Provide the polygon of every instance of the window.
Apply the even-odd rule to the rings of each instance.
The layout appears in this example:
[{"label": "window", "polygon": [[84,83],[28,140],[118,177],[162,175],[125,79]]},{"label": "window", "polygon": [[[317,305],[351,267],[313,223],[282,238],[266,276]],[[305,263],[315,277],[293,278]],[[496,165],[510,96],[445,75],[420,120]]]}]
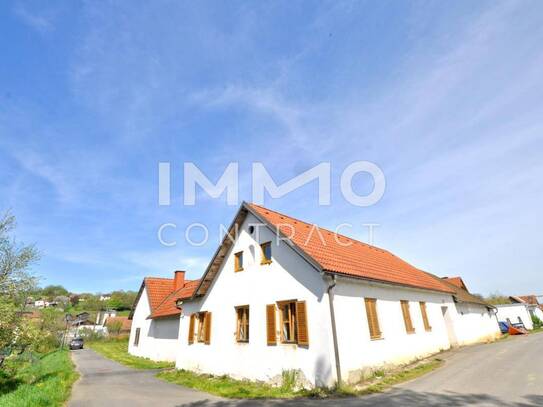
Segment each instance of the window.
[{"label": "window", "polygon": [[235,272],[238,272],[243,270],[243,252],[241,251],[242,252],[235,253],[234,258],[235,262],[234,269]]},{"label": "window", "polygon": [[431,331],[432,328],[429,323],[427,313],[426,307],[426,303],[425,302],[421,302],[419,303],[424,326],[426,331]]},{"label": "window", "polygon": [[[193,345],[195,338],[197,342],[201,342],[206,344],[210,344],[211,328],[211,312],[199,312],[191,315],[189,323],[188,343]],[[198,322],[197,330],[195,330],[196,326],[196,322]]]},{"label": "window", "polygon": [[378,318],[376,306],[376,299],[370,298],[366,298],[365,301],[366,314],[367,318],[370,335],[370,339],[381,339],[381,331],[380,331]]},{"label": "window", "polygon": [[136,328],[134,340],[134,346],[138,346],[139,344],[140,332],[140,328]]},{"label": "window", "polygon": [[410,314],[409,303],[406,299],[401,301],[401,305],[405,326],[407,334],[411,334],[415,332],[415,330],[413,326]]},{"label": "window", "polygon": [[260,244],[262,257],[261,264],[269,264],[272,262],[271,255],[271,242],[265,242],[265,243]]},{"label": "window", "polygon": [[303,301],[283,301],[277,303],[280,317],[280,337],[282,343],[296,343],[299,345],[309,345],[307,322],[307,316],[306,303]]},{"label": "window", "polygon": [[236,334],[236,338],[237,342],[249,342],[249,306],[241,306],[236,308],[237,323]]}]

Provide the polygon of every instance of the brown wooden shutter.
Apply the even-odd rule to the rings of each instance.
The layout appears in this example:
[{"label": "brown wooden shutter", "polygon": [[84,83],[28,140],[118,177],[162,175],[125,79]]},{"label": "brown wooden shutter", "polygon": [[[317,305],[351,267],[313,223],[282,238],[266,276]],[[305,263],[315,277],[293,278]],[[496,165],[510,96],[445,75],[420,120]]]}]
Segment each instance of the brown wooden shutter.
[{"label": "brown wooden shutter", "polygon": [[211,332],[211,312],[207,312],[205,313],[204,322],[204,330],[205,328],[204,337],[204,343],[208,345],[210,344]]},{"label": "brown wooden shutter", "polygon": [[297,331],[298,344],[301,345],[308,346],[309,344],[308,330],[307,319],[307,314],[306,305],[305,301],[298,301],[296,304]]},{"label": "brown wooden shutter", "polygon": [[415,332],[410,315],[409,305],[409,301],[403,300],[401,301],[401,305],[405,326],[407,334],[408,333],[413,333]]},{"label": "brown wooden shutter", "polygon": [[274,345],[277,343],[276,336],[276,319],[275,304],[266,305],[267,337],[267,345]]},{"label": "brown wooden shutter", "polygon": [[425,302],[421,302],[419,303],[423,320],[424,326],[426,331],[431,331],[432,328],[431,327],[429,323],[428,317],[427,315],[426,304]]},{"label": "brown wooden shutter", "polygon": [[366,298],[365,301],[366,312],[370,334],[370,339],[377,339],[381,338],[381,334],[377,315],[376,304],[376,299]]},{"label": "brown wooden shutter", "polygon": [[190,315],[189,327],[188,334],[188,344],[193,344],[194,340],[194,336],[195,320],[196,315],[195,314],[191,314],[193,315]]}]

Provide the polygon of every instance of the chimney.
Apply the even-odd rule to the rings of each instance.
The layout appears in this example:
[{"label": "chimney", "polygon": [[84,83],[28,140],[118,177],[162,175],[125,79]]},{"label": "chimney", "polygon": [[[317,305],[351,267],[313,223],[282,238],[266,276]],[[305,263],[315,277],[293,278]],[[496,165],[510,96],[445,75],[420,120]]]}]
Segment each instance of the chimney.
[{"label": "chimney", "polygon": [[174,274],[174,289],[175,291],[183,287],[184,285],[185,275],[185,271],[175,271]]}]

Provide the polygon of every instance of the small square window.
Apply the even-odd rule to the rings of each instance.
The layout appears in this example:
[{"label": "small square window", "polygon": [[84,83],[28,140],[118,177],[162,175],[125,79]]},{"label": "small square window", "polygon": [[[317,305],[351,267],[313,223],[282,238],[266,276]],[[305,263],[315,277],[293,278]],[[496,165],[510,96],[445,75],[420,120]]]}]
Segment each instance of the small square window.
[{"label": "small square window", "polygon": [[243,269],[243,253],[242,251],[234,254],[235,257],[234,262],[235,260],[234,271],[237,272],[242,271]]},{"label": "small square window", "polygon": [[261,247],[261,251],[262,257],[261,264],[270,264],[272,261],[272,255],[271,242],[265,242],[260,245]]}]

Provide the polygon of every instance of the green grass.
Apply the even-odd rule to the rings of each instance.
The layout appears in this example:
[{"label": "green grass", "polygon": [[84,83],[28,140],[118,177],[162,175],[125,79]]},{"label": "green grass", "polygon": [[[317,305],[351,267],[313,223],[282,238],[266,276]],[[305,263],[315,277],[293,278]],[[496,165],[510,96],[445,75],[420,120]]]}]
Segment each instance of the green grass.
[{"label": "green grass", "polygon": [[[61,406],[69,397],[72,385],[78,377],[67,351],[55,351],[33,361],[6,361],[6,365],[0,373],[0,406],[12,407],[41,406]],[[13,372],[12,376],[7,372]]]},{"label": "green grass", "polygon": [[290,398],[303,395],[292,390],[286,390],[281,387],[274,387],[265,383],[245,380],[236,380],[226,376],[215,376],[195,373],[190,371],[182,370],[173,370],[169,371],[160,372],[157,377],[166,381],[206,392],[219,396],[229,398]]},{"label": "green grass", "polygon": [[346,385],[339,388],[327,389],[323,388],[293,390],[292,386],[284,387],[276,387],[260,382],[233,379],[227,376],[215,376],[196,373],[184,370],[173,370],[161,372],[156,376],[169,382],[207,392],[219,396],[229,398],[250,398],[254,399],[271,398],[316,397],[320,398],[357,396],[381,392],[394,385],[417,378],[439,367],[443,362],[439,359],[434,359],[409,368],[388,374],[377,375],[369,385],[358,388]]},{"label": "green grass", "polygon": [[156,362],[146,358],[138,357],[128,354],[128,341],[127,337],[122,339],[117,339],[103,340],[91,342],[86,342],[86,345],[98,353],[107,358],[111,359],[129,367],[140,369],[155,369],[170,368],[174,366],[174,363],[170,362]]}]

